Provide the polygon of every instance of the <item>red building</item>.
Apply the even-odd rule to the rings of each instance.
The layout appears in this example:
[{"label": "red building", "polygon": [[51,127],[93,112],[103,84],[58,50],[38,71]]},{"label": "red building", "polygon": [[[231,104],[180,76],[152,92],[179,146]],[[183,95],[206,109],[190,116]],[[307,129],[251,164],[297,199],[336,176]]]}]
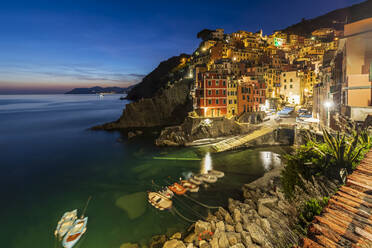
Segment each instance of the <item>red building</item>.
[{"label": "red building", "polygon": [[227,112],[227,84],[228,79],[226,75],[224,75],[212,72],[204,72],[202,78],[199,82],[197,93],[197,105],[198,103],[197,111],[200,116],[209,117],[214,117],[225,116]]},{"label": "red building", "polygon": [[243,78],[238,85],[237,93],[238,97],[238,114],[245,112],[256,112],[261,110],[260,106],[264,105],[266,100],[265,96],[266,86],[264,81],[253,77],[243,77]]}]

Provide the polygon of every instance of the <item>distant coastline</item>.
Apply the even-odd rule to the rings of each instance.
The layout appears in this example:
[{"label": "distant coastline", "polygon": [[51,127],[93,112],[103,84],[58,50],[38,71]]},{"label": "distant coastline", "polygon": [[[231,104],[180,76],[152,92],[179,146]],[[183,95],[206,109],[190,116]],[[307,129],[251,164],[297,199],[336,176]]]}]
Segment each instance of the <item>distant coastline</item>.
[{"label": "distant coastline", "polygon": [[86,88],[75,88],[63,94],[125,94],[130,91],[133,86],[127,87],[128,88],[114,87],[104,87],[94,86],[96,87]]}]

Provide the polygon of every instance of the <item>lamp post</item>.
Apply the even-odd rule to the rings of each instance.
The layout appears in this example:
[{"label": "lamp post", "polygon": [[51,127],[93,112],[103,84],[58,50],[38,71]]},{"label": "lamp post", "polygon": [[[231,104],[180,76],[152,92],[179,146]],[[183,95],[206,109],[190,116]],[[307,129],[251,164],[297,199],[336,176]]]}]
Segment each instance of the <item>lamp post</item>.
[{"label": "lamp post", "polygon": [[330,125],[330,109],[333,105],[333,102],[329,100],[328,100],[326,101],[325,101],[324,105],[327,109],[327,127],[331,126]]}]

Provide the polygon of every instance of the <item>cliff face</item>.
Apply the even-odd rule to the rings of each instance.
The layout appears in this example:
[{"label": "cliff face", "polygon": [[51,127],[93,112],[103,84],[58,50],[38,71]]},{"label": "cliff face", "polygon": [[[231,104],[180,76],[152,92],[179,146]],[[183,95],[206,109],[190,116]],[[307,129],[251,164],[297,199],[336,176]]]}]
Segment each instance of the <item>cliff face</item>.
[{"label": "cliff face", "polygon": [[136,127],[153,127],[158,126],[173,125],[181,123],[187,115],[188,112],[192,110],[192,102],[189,93],[192,80],[183,80],[173,84],[168,88],[158,92],[156,96],[139,100],[139,101],[127,104],[121,117],[115,122],[105,124],[101,126],[95,127],[95,129],[103,129],[108,130],[129,128]]},{"label": "cliff face", "polygon": [[157,92],[168,84],[168,82],[171,82],[175,80],[179,80],[185,73],[182,69],[183,59],[186,59],[191,56],[185,54],[180,54],[182,55],[172,57],[167,60],[160,63],[159,66],[150,73],[145,77],[143,79],[140,83],[134,86],[127,95],[127,99],[131,100],[136,101],[143,98],[148,98],[152,97],[157,94]]}]

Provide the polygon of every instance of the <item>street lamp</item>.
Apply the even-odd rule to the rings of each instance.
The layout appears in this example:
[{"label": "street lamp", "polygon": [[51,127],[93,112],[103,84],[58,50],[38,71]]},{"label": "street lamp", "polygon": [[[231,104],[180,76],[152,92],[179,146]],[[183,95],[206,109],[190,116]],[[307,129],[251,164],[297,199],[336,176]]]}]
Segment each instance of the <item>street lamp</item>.
[{"label": "street lamp", "polygon": [[333,102],[329,100],[328,100],[326,101],[325,101],[324,105],[327,109],[327,127],[331,126],[330,125],[330,109],[333,105]]}]

